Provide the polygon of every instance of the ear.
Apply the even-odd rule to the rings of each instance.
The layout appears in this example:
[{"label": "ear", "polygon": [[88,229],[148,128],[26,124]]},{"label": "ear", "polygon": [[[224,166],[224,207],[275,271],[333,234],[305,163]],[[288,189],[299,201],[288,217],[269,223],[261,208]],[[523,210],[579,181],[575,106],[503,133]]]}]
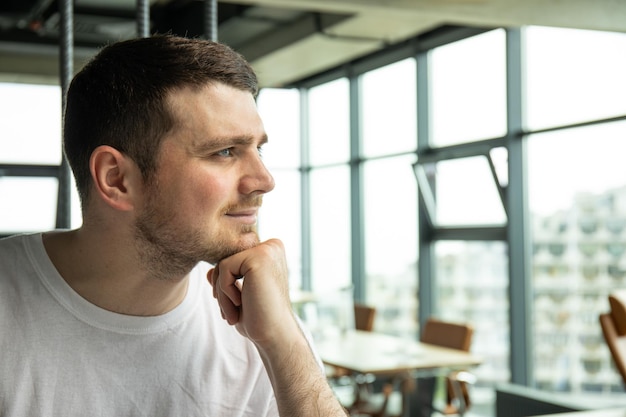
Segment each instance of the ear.
[{"label": "ear", "polygon": [[94,188],[96,192],[106,204],[115,209],[125,211],[132,210],[134,206],[133,199],[133,192],[136,186],[136,179],[139,178],[139,172],[135,163],[129,158],[116,149],[110,146],[103,145],[96,148],[92,153],[90,159],[90,169],[94,184]]}]

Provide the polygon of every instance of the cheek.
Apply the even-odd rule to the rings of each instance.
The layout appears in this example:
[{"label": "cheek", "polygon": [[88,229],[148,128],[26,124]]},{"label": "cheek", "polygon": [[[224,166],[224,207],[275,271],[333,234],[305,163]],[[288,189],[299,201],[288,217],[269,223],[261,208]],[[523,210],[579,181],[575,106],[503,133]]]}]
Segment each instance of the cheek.
[{"label": "cheek", "polygon": [[169,169],[161,171],[161,181],[165,193],[160,197],[165,200],[167,204],[173,204],[177,206],[179,211],[191,215],[206,215],[216,211],[220,211],[229,205],[233,189],[236,194],[236,187],[231,176],[223,170],[213,170],[204,165],[187,160],[168,166]]},{"label": "cheek", "polygon": [[213,176],[209,177],[208,176],[190,178],[180,185],[182,193],[185,195],[185,200],[197,210],[208,211],[222,210],[229,203],[230,188],[226,180]]}]

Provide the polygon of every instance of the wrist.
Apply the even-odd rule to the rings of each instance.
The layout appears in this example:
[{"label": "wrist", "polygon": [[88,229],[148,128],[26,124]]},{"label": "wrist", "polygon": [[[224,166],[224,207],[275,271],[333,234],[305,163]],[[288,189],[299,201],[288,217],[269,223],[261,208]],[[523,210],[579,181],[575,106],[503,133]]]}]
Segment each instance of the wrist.
[{"label": "wrist", "polygon": [[268,358],[279,357],[285,358],[285,355],[290,355],[302,349],[306,349],[310,351],[310,347],[306,338],[296,319],[291,315],[280,323],[273,331],[267,333],[267,337],[261,339],[253,340],[253,342],[262,355]]}]

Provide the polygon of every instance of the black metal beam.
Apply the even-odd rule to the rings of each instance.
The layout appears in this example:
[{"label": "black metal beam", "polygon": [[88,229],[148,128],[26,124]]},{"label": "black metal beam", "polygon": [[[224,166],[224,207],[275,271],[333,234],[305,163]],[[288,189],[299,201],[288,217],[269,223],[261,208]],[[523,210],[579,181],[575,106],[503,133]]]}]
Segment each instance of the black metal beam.
[{"label": "black metal beam", "polygon": [[59,169],[59,165],[29,165],[7,164],[0,164],[0,177],[58,177]]}]

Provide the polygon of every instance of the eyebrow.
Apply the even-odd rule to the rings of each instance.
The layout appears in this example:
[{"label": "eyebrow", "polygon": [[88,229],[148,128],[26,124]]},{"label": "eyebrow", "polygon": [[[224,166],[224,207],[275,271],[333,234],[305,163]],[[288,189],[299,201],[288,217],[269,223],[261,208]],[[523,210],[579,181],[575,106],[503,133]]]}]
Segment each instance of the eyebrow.
[{"label": "eyebrow", "polygon": [[194,152],[205,153],[236,146],[247,146],[255,143],[259,146],[266,144],[268,141],[268,137],[265,133],[258,141],[255,137],[251,136],[224,137],[212,138],[201,141],[194,141],[193,146]]}]

